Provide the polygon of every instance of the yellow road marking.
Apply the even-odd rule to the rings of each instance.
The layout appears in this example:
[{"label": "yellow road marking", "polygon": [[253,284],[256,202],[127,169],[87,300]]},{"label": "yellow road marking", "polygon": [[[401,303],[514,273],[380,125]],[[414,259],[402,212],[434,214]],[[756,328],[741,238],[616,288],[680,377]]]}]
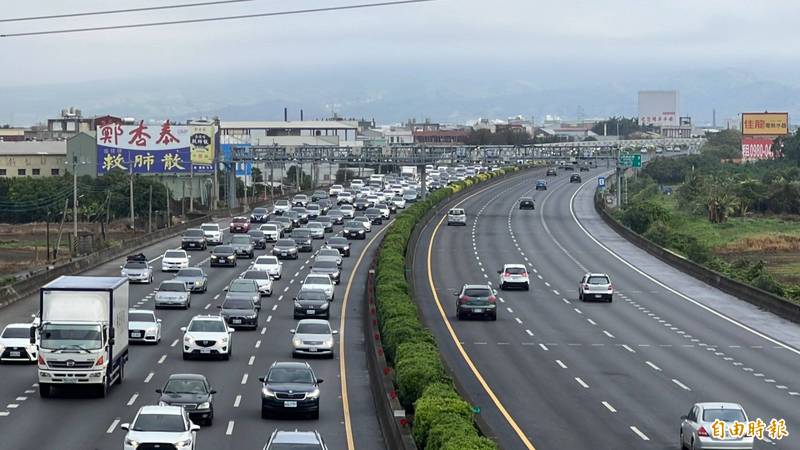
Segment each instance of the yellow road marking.
[{"label": "yellow road marking", "polygon": [[[511,427],[528,450],[535,450],[534,445],[529,439],[495,394],[464,349],[449,320],[443,308],[435,287],[431,268],[432,250],[434,240],[439,229],[444,220],[444,214],[437,223],[431,235],[427,252],[427,274],[430,289],[436,303],[437,308],[442,319],[456,347],[464,360],[471,370],[478,381]],[[489,189],[498,185],[488,187],[468,196],[452,207],[457,207],[471,198],[480,194]]]},{"label": "yellow road marking", "polygon": [[348,281],[342,301],[340,322],[339,327],[339,343],[340,373],[342,402],[347,445],[348,450],[355,450],[350,414],[346,373],[345,342],[345,326],[347,305],[352,284],[363,258],[367,251],[373,243],[394,221],[393,219],[369,240],[359,256],[353,268]]}]

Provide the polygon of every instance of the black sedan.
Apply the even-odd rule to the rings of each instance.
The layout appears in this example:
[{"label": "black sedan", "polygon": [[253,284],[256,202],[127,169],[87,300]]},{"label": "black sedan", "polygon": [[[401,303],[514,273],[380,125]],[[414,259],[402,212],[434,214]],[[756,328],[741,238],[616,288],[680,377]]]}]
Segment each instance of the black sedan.
[{"label": "black sedan", "polygon": [[528,197],[524,197],[520,199],[519,204],[519,209],[531,209],[531,210],[535,209],[535,204],[533,198]]},{"label": "black sedan", "polygon": [[235,267],[237,264],[237,257],[234,248],[228,245],[220,245],[211,250],[210,266],[228,266]]},{"label": "black sedan", "polygon": [[[350,244],[346,238],[340,237],[332,237],[325,243],[329,248],[333,248],[338,250],[342,256],[349,257],[351,252]],[[359,227],[363,228],[359,223]]]},{"label": "black sedan", "polygon": [[171,374],[162,390],[157,388],[156,392],[160,394],[159,403],[171,406],[182,406],[187,411],[192,422],[208,426],[212,425],[214,415],[213,398],[216,391],[212,389],[205,376],[200,374]]},{"label": "black sedan", "polygon": [[277,257],[279,259],[298,259],[298,249],[294,239],[288,238],[283,239],[279,239],[274,245],[272,249],[272,255]]},{"label": "black sedan", "polygon": [[329,303],[327,295],[324,291],[318,290],[301,289],[298,294],[294,299],[294,308],[293,319],[313,318],[317,318],[330,319]]},{"label": "black sedan", "polygon": [[345,238],[356,239],[362,239],[362,240],[366,238],[366,232],[362,225],[358,222],[354,221],[349,221],[344,224],[343,231],[343,235]]},{"label": "black sedan", "polygon": [[372,224],[382,224],[383,216],[382,212],[377,208],[369,208],[365,211],[364,215],[369,219]]},{"label": "black sedan", "polygon": [[267,245],[267,241],[266,236],[264,232],[259,230],[252,230],[248,232],[252,240],[254,249],[266,249]]},{"label": "black sedan", "polygon": [[548,168],[546,172],[546,176],[558,176],[558,174],[555,168]]},{"label": "black sedan", "polygon": [[570,177],[570,183],[581,183],[582,181],[582,179],[580,175],[576,173],[573,173]]},{"label": "black sedan", "polygon": [[254,208],[251,214],[249,219],[251,223],[266,223],[269,219],[269,213],[267,209],[262,207]]},{"label": "black sedan", "polygon": [[274,362],[270,368],[266,376],[258,379],[262,382],[261,393],[261,418],[269,418],[274,414],[283,417],[289,413],[310,415],[314,419],[319,419],[319,400],[320,396],[319,385],[323,380],[317,379],[316,375],[309,364],[305,362]]}]

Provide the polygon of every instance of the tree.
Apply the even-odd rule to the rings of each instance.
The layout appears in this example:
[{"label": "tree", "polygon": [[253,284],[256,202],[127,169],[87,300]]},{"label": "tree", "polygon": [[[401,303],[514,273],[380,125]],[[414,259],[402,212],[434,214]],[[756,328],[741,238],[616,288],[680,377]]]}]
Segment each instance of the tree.
[{"label": "tree", "polygon": [[651,126],[641,126],[636,118],[612,117],[607,120],[596,123],[592,128],[593,132],[601,136],[607,134],[617,136],[626,136],[634,132],[649,131],[654,131],[655,128]]},{"label": "tree", "polygon": [[341,168],[336,171],[335,178],[335,182],[340,184],[353,179],[355,175],[353,171],[345,168]]}]

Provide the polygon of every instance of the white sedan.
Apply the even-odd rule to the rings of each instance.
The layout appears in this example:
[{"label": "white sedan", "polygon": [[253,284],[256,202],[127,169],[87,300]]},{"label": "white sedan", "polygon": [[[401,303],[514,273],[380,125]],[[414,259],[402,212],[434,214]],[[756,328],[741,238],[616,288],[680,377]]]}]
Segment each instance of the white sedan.
[{"label": "white sedan", "polygon": [[196,448],[196,432],[201,428],[192,422],[183,406],[159,406],[151,405],[141,407],[135,417],[132,424],[127,423],[121,424],[120,428],[127,431],[124,440],[124,450],[134,450],[138,448],[157,448],[161,446],[165,448],[169,447],[179,450],[192,450]]},{"label": "white sedan", "polygon": [[253,270],[257,270],[266,272],[274,279],[280,279],[282,275],[282,262],[280,262],[276,256],[259,256],[253,263],[250,268]]},{"label": "white sedan", "polygon": [[258,286],[259,293],[264,296],[271,296],[273,284],[272,278],[266,271],[251,269],[242,273],[240,277],[241,279],[254,280]]},{"label": "white sedan", "polygon": [[190,257],[185,250],[175,249],[177,250],[170,250],[166,251],[162,258],[161,270],[164,272],[167,271],[177,271],[183,268],[189,267],[189,259]]},{"label": "white sedan", "polygon": [[35,362],[37,359],[37,354],[36,345],[30,343],[30,339],[32,323],[13,323],[6,326],[0,336],[0,361],[14,361]]},{"label": "white sedan", "polygon": [[158,319],[153,310],[144,310],[130,309],[128,315],[129,342],[144,342],[154,344],[158,344],[162,336],[162,330],[161,319]]}]

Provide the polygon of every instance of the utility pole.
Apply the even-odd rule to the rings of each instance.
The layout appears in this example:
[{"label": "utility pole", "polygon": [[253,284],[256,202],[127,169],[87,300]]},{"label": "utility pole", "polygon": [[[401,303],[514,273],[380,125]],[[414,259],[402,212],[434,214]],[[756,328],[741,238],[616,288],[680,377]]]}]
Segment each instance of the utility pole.
[{"label": "utility pole", "polygon": [[193,186],[194,182],[193,181],[193,165],[190,165],[190,179],[189,200],[189,211],[190,213],[194,212],[193,203]]},{"label": "utility pole", "polygon": [[77,155],[73,155],[73,223],[73,234],[75,245],[78,241],[78,206],[77,183]]},{"label": "utility pole", "polygon": [[153,187],[151,183],[149,190],[149,196],[148,217],[148,233],[152,233],[152,201]]},{"label": "utility pole", "polygon": [[168,186],[166,186],[166,212],[167,216],[166,225],[168,228],[171,227],[171,223],[170,202],[170,191]]},{"label": "utility pole", "polygon": [[134,201],[134,186],[133,173],[131,168],[130,176],[129,195],[130,193],[129,202],[130,215],[131,225],[131,230],[135,233],[135,224]]}]

